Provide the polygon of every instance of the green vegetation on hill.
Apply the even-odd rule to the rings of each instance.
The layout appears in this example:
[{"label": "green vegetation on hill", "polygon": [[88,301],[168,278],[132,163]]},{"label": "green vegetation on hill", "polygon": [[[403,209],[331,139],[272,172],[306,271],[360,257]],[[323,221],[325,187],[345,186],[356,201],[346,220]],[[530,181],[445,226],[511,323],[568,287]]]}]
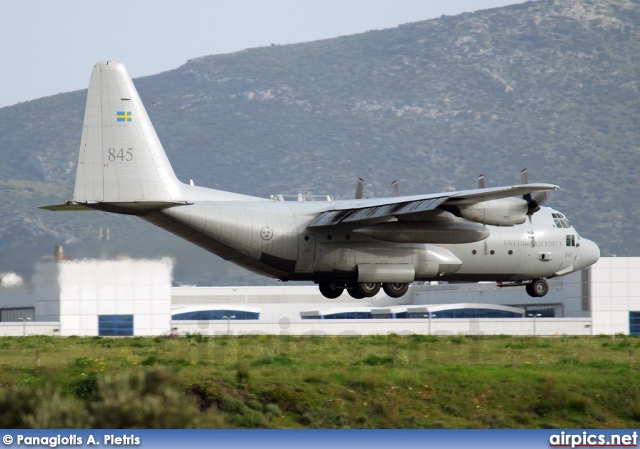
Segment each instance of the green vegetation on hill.
[{"label": "green vegetation on hill", "polygon": [[624,428],[640,426],[639,338],[627,336],[565,337],[400,336],[396,335],[359,337],[225,336],[211,338],[197,334],[181,338],[99,338],[7,337],[0,339],[0,428],[29,427],[54,428],[182,428],[186,427],[245,428]]},{"label": "green vegetation on hill", "polygon": [[[194,59],[174,70],[134,80],[179,178],[201,185],[260,196],[301,193],[330,194],[344,198],[353,196],[356,177],[366,178],[366,196],[389,196],[391,180],[398,179],[403,194],[474,188],[476,175],[484,173],[490,186],[518,183],[518,171],[527,166],[533,181],[556,183],[563,189],[552,194],[548,204],[565,212],[583,235],[599,243],[603,255],[634,256],[640,251],[640,238],[633,225],[640,221],[640,208],[632,207],[640,193],[637,172],[640,162],[638,147],[640,47],[640,3],[626,0],[552,0],[538,1],[402,25],[395,28],[301,44],[266,47]],[[0,109],[0,180],[44,183],[67,193],[55,201],[68,200],[73,185],[84,105],[84,92],[72,92]],[[78,243],[70,249],[85,250],[96,237],[95,230],[109,221],[114,252],[128,252],[132,255],[179,255],[178,262],[197,259],[196,272],[182,266],[178,280],[183,282],[206,281],[227,284],[246,280],[239,271],[211,269],[200,251],[155,230],[148,238],[174,243],[159,246],[141,239],[149,226],[96,213],[81,222],[72,213],[61,218],[34,208],[50,201],[52,194],[20,199],[9,189],[4,196],[5,208],[21,205],[0,219],[0,241],[7,249],[33,245],[47,250],[64,239]],[[9,261],[0,260],[0,271],[10,269]],[[23,256],[16,250],[13,261]]]}]

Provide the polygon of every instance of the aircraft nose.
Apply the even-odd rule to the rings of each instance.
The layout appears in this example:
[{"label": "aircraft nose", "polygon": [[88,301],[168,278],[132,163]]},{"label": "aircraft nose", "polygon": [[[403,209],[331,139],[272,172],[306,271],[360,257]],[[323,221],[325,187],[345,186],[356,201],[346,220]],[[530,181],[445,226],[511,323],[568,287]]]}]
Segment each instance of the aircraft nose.
[{"label": "aircraft nose", "polygon": [[592,241],[583,238],[580,242],[580,252],[579,257],[577,261],[578,269],[582,269],[592,265],[598,261],[600,257],[600,250],[598,246]]}]

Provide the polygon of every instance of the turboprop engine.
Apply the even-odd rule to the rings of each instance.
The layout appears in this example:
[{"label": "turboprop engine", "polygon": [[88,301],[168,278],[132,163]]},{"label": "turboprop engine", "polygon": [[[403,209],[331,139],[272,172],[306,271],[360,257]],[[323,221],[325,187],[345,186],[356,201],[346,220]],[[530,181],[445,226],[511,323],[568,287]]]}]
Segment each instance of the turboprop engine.
[{"label": "turboprop engine", "polygon": [[524,199],[516,198],[507,198],[503,199],[493,200],[472,204],[467,206],[462,205],[458,206],[459,210],[459,216],[468,220],[489,225],[502,226],[512,226],[524,223],[527,217],[529,210],[528,202]]}]

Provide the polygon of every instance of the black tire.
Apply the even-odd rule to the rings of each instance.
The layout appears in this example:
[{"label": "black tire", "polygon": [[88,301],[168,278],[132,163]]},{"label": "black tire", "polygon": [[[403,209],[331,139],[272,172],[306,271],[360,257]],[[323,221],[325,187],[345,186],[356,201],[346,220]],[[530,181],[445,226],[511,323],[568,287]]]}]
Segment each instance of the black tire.
[{"label": "black tire", "polygon": [[525,285],[525,289],[528,295],[532,297],[536,297],[535,293],[532,287],[532,282]]},{"label": "black tire", "polygon": [[527,285],[526,289],[528,294],[533,297],[543,297],[547,294],[549,290],[549,286],[547,281],[543,279],[534,279],[531,283]]},{"label": "black tire", "polygon": [[319,290],[323,296],[329,299],[334,299],[339,297],[343,293],[344,289],[343,287],[339,286],[334,283],[326,282],[320,282],[319,285]]},{"label": "black tire", "polygon": [[360,291],[357,287],[353,287],[355,288],[350,288],[347,290],[349,295],[353,298],[356,299],[362,299],[365,297]]},{"label": "black tire", "polygon": [[381,283],[373,283],[364,282],[360,283],[357,283],[356,288],[364,297],[372,297],[376,295],[380,291],[381,287]]},{"label": "black tire", "polygon": [[407,292],[410,284],[406,283],[385,283],[383,286],[384,292],[390,297],[394,298],[398,298],[404,296]]}]

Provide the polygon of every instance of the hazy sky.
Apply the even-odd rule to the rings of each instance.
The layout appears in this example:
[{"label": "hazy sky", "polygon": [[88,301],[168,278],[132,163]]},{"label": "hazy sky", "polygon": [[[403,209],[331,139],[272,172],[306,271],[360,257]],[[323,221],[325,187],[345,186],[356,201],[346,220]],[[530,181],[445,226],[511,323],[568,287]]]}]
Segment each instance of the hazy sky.
[{"label": "hazy sky", "polygon": [[396,26],[400,24],[523,2],[523,0],[223,0],[137,0],[115,1],[93,0],[3,0],[0,12],[0,48],[1,72],[0,107],[50,95],[86,88],[93,65],[100,60],[116,60],[125,64],[132,77],[150,75],[175,68],[196,57],[231,52],[262,46],[310,41]]}]

